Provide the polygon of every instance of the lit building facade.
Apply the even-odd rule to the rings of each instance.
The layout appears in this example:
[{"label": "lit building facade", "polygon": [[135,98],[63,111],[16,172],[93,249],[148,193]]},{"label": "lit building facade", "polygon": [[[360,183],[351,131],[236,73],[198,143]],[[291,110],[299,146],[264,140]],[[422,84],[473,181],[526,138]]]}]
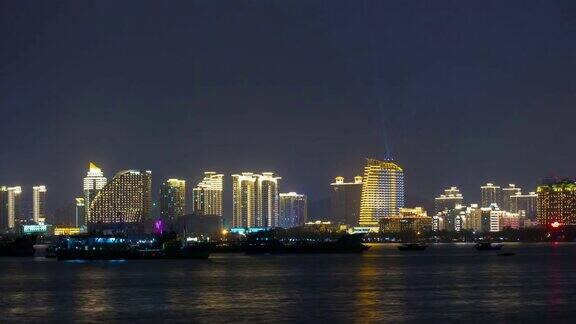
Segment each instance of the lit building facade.
[{"label": "lit building facade", "polygon": [[511,203],[510,212],[517,213],[524,213],[525,217],[533,221],[536,220],[537,212],[537,206],[538,194],[535,192],[531,192],[528,194],[523,194],[519,192],[512,196],[511,197]]},{"label": "lit building facade", "polygon": [[457,205],[452,209],[446,209],[443,211],[437,213],[433,218],[433,230],[436,231],[442,230],[459,232],[463,230],[480,230],[482,226],[482,214],[477,204],[472,204],[469,206]]},{"label": "lit building facade", "polygon": [[539,224],[544,225],[550,225],[554,223],[565,224],[576,224],[576,183],[572,181],[563,181],[552,184],[537,186],[537,219]]},{"label": "lit building facade", "polygon": [[46,195],[47,191],[46,186],[42,185],[33,187],[33,221],[37,223],[40,222],[44,222],[46,218]]},{"label": "lit building facade", "polygon": [[511,197],[521,193],[521,188],[518,187],[514,184],[509,184],[509,186],[507,187],[502,188],[502,206],[499,206],[501,210],[510,211],[512,210],[512,199]]},{"label": "lit building facade", "polygon": [[297,192],[291,192],[287,193],[279,193],[279,217],[278,226],[284,228],[288,228],[300,226],[304,225],[307,221],[307,199],[306,195],[295,193]]},{"label": "lit building facade", "polygon": [[160,190],[160,210],[161,218],[165,220],[169,220],[173,221],[179,217],[184,216],[186,208],[186,181],[177,179],[169,179],[162,183]]},{"label": "lit building facade", "polygon": [[117,173],[96,195],[89,208],[91,212],[87,216],[89,224],[107,223],[139,223],[150,217],[151,205],[151,186],[152,178],[151,171],[133,170],[126,170]]},{"label": "lit building facade", "polygon": [[256,227],[278,227],[279,205],[279,181],[282,177],[275,177],[272,172],[266,172],[257,175],[255,191],[256,195]]},{"label": "lit building facade", "polygon": [[203,180],[192,190],[192,201],[193,199],[192,209],[193,213],[200,215],[216,215],[222,218],[223,214],[223,202],[222,204],[223,196],[223,174],[218,174],[215,172],[205,172]]},{"label": "lit building facade", "polygon": [[398,215],[400,208],[404,207],[404,175],[401,167],[391,161],[382,161],[374,159],[367,159],[367,163],[364,174],[361,198],[360,214],[359,219],[359,226],[364,227],[375,227],[379,230],[379,223],[382,218],[391,216]]},{"label": "lit building facade", "polygon": [[5,230],[9,228],[8,225],[8,191],[6,186],[1,186],[0,189],[0,230]]},{"label": "lit building facade", "polygon": [[488,183],[481,187],[481,207],[486,208],[493,204],[497,204],[499,208],[502,204],[502,188],[492,183]]},{"label": "lit building facade", "polygon": [[7,187],[7,220],[8,228],[13,229],[18,221],[22,220],[21,207],[21,200],[22,190],[20,186],[16,186],[12,187]]},{"label": "lit building facade", "polygon": [[358,176],[354,177],[354,182],[345,182],[345,178],[340,176],[335,178],[335,181],[331,185],[331,195],[330,199],[331,207],[331,215],[329,220],[334,224],[345,224],[349,226],[358,226],[359,222],[360,206],[362,190],[362,177]]},{"label": "lit building facade", "polygon": [[78,228],[86,224],[86,207],[84,197],[79,197],[75,198],[75,214],[74,225],[77,229]]},{"label": "lit building facade", "polygon": [[86,176],[83,180],[84,203],[86,207],[85,210],[85,221],[90,220],[91,206],[92,202],[97,193],[106,185],[107,179],[104,175],[102,171],[98,166],[91,162],[89,164],[89,169]]},{"label": "lit building facade", "polygon": [[380,232],[394,232],[417,231],[432,228],[432,217],[429,217],[424,209],[420,207],[416,207],[414,208],[400,208],[399,214],[397,215],[385,217],[380,220]]},{"label": "lit building facade", "polygon": [[453,187],[444,190],[444,194],[440,195],[441,196],[435,198],[435,213],[441,212],[447,210],[454,209],[458,205],[463,205],[464,201],[463,195],[462,195],[457,187]]},{"label": "lit building facade", "polygon": [[280,177],[275,177],[272,172],[265,172],[261,174],[256,174],[249,172],[243,172],[245,173],[232,175],[233,181],[233,227],[257,227],[262,228],[278,226],[279,202],[279,183]]},{"label": "lit building facade", "polygon": [[255,190],[257,177],[253,173],[247,172],[243,172],[245,173],[232,175],[233,181],[233,212],[232,227],[256,227],[256,195]]}]

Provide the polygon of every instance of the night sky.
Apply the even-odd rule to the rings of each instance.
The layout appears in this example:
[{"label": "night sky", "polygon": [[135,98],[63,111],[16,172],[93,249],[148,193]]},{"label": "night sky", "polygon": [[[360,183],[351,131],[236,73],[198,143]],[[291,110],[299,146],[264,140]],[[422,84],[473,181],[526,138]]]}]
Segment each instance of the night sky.
[{"label": "night sky", "polygon": [[[307,193],[312,204],[329,196],[329,184],[337,174],[349,178],[362,173],[365,157],[393,157],[405,168],[407,194],[431,200],[447,186],[459,185],[468,201],[478,201],[480,184],[490,181],[502,184],[512,182],[531,189],[545,176],[574,176],[576,125],[576,1],[269,1],[0,1],[0,185],[24,185],[25,201],[31,201],[31,185],[47,184],[50,209],[69,203],[81,192],[81,182],[90,160],[100,165],[108,178],[121,169],[152,169],[155,188],[167,177],[185,178],[192,187],[207,169],[226,173],[225,185],[229,196],[231,189],[230,173],[273,171],[283,177],[280,190]],[[231,200],[226,200],[225,213],[231,213]]]}]

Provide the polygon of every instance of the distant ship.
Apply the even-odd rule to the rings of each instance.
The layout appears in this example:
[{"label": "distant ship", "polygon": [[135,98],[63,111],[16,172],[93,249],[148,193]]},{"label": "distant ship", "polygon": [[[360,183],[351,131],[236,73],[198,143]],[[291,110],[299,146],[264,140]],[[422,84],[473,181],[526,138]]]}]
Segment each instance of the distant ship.
[{"label": "distant ship", "polygon": [[126,237],[119,235],[85,235],[81,236],[74,236],[63,239],[60,243],[53,248],[56,256],[58,260],[117,260],[122,259],[126,260],[137,259],[207,259],[210,255],[212,248],[212,243],[196,243],[187,245],[183,245],[175,236],[159,236],[152,245],[132,245]]},{"label": "distant ship", "polygon": [[480,242],[475,245],[475,249],[479,251],[484,251],[501,250],[503,246],[503,244],[487,242]]}]

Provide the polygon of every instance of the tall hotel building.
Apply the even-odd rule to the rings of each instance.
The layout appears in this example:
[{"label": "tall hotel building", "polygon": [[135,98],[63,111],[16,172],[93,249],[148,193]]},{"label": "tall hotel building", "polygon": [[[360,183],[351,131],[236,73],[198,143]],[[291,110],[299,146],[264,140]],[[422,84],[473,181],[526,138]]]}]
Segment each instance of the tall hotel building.
[{"label": "tall hotel building", "polygon": [[256,227],[256,205],[255,188],[256,178],[253,173],[245,172],[245,173],[232,175],[233,181],[233,212],[232,227]]},{"label": "tall hotel building", "polygon": [[200,215],[217,215],[222,218],[223,214],[223,174],[218,174],[215,172],[205,172],[203,180],[192,190],[192,201],[193,199],[192,209],[193,213]]},{"label": "tall hotel building", "polygon": [[491,183],[487,183],[487,184],[481,187],[481,208],[485,208],[489,207],[493,204],[497,204],[500,209],[502,206],[502,190],[500,186],[497,186]]},{"label": "tall hotel building", "polygon": [[535,192],[531,192],[528,194],[522,194],[521,192],[517,192],[515,195],[511,196],[511,203],[510,212],[515,213],[523,214],[527,218],[531,220],[536,220],[537,210],[537,202],[538,196]]},{"label": "tall hotel building", "polygon": [[42,185],[33,187],[33,221],[37,223],[45,221],[46,215],[45,205],[46,203],[46,195],[47,191],[46,186]]},{"label": "tall hotel building", "polygon": [[13,187],[7,187],[7,218],[8,228],[15,228],[17,221],[22,219],[21,210],[21,198],[22,190],[20,186]]},{"label": "tall hotel building", "polygon": [[278,226],[278,199],[279,183],[280,177],[274,177],[273,172],[265,172],[261,174],[255,174],[248,172],[243,172],[245,173],[232,175],[233,181],[233,214],[232,227],[273,227]]},{"label": "tall hotel building", "polygon": [[289,228],[293,227],[302,226],[307,220],[307,199],[306,195],[295,193],[297,192],[291,192],[287,193],[279,193],[279,217],[278,226],[284,228]]},{"label": "tall hotel building", "polygon": [[400,208],[404,207],[404,177],[402,168],[391,161],[382,161],[374,159],[367,159],[367,163],[364,174],[360,210],[359,225],[362,227],[371,227],[378,231],[380,220],[385,217],[398,215]]},{"label": "tall hotel building", "polygon": [[135,170],[126,170],[117,173],[96,195],[91,203],[89,208],[88,223],[92,224],[101,223],[138,223],[150,217],[151,208],[151,182],[152,180],[151,171]]},{"label": "tall hotel building", "polygon": [[160,192],[160,211],[162,219],[167,220],[174,220],[184,215],[186,210],[186,181],[177,179],[168,179],[161,185]]},{"label": "tall hotel building", "polygon": [[83,181],[84,200],[85,210],[85,216],[84,220],[87,222],[90,218],[91,209],[91,205],[94,198],[101,189],[106,185],[107,181],[101,169],[93,163],[91,161],[89,165],[89,170],[86,176]]},{"label": "tall hotel building", "polygon": [[82,197],[79,197],[75,198],[75,214],[74,223],[75,227],[80,227],[86,224],[86,212],[85,199]]},{"label": "tall hotel building", "polygon": [[0,230],[5,230],[9,228],[8,225],[8,192],[7,187],[1,185],[0,190]]},{"label": "tall hotel building", "polygon": [[333,183],[330,184],[331,188],[330,205],[331,203],[331,214],[329,220],[336,224],[345,224],[349,226],[358,226],[360,210],[360,206],[363,178],[359,176],[354,177],[354,182],[345,182],[344,177],[338,176]]},{"label": "tall hotel building", "polygon": [[554,223],[565,224],[576,224],[576,183],[571,181],[562,181],[552,184],[546,185],[542,185],[537,188],[537,219],[539,224],[544,225],[549,225]]},{"label": "tall hotel building", "polygon": [[511,197],[516,195],[517,194],[521,193],[521,188],[515,186],[517,185],[514,184],[509,184],[509,186],[507,187],[502,188],[502,206],[499,206],[501,210],[510,211],[511,211],[512,205],[512,199]]},{"label": "tall hotel building", "polygon": [[463,205],[464,198],[457,187],[453,187],[444,190],[444,194],[442,194],[438,197],[435,198],[435,214],[448,210],[455,209],[457,205]]},{"label": "tall hotel building", "polygon": [[278,184],[281,177],[275,177],[272,172],[264,172],[264,173],[256,175],[257,178],[255,187],[256,191],[256,227],[278,227],[279,205],[279,191]]}]

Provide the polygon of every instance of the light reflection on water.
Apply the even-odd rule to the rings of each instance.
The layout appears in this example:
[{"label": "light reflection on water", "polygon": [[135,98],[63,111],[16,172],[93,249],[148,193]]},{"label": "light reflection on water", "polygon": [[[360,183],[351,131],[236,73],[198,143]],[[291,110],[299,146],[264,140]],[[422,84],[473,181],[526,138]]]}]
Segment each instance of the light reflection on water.
[{"label": "light reflection on water", "polygon": [[237,321],[282,322],[342,321],[362,323],[380,321],[394,322],[419,321],[443,322],[470,319],[503,322],[553,322],[570,321],[576,314],[576,244],[509,244],[504,248],[517,254],[512,257],[502,257],[492,252],[477,252],[469,245],[433,245],[426,252],[401,253],[392,245],[376,245],[365,255],[324,255],[248,256],[236,254],[213,255],[209,260],[187,260],[104,262],[58,262],[53,260],[35,259],[0,258],[0,321],[82,321],[179,320],[221,322]]}]

